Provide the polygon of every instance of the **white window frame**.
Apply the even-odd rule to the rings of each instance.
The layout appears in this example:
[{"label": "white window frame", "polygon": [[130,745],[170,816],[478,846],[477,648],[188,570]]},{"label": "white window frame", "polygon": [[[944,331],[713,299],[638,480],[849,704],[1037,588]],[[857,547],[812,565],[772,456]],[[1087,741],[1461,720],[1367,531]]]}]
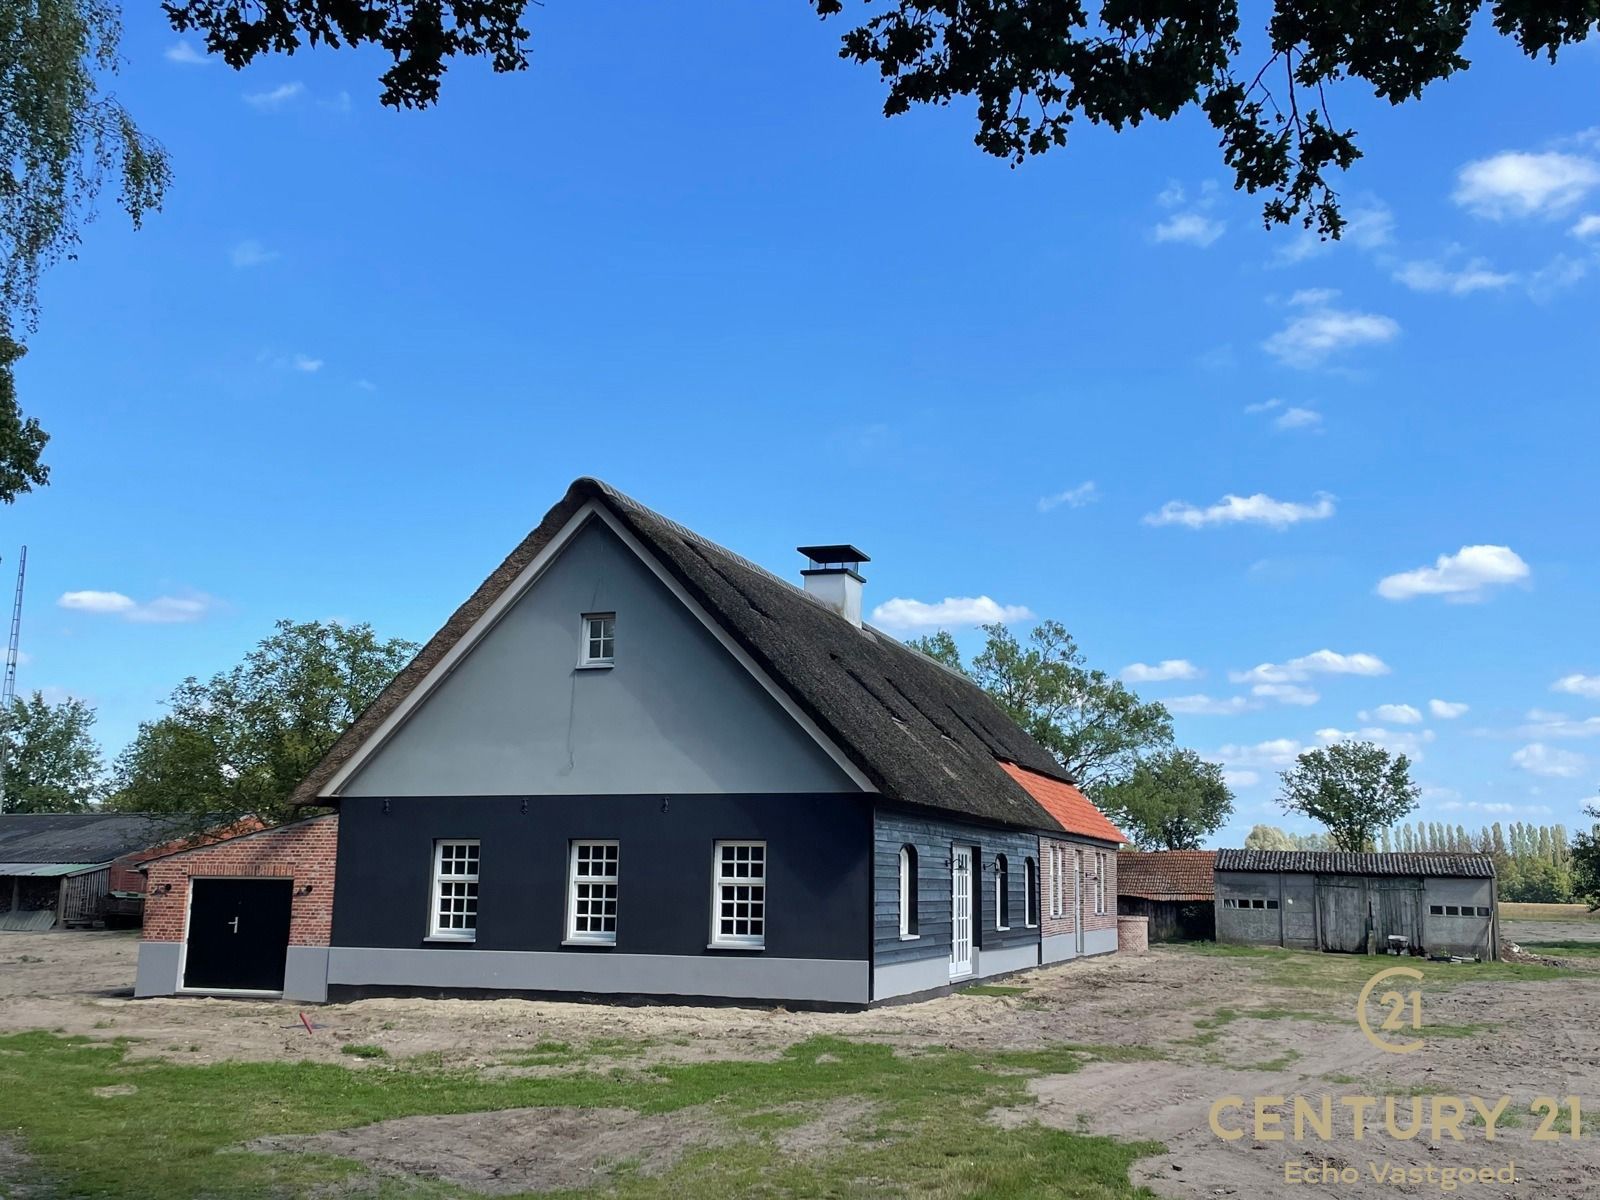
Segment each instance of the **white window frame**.
[{"label": "white window frame", "polygon": [[1107,893],[1106,885],[1107,857],[1106,852],[1096,852],[1095,915],[1106,915],[1106,907]]},{"label": "white window frame", "polygon": [[[770,864],[767,841],[761,840],[737,839],[718,839],[713,844],[713,854],[711,896],[711,935],[709,946],[715,948],[758,950],[765,948],[765,933],[768,922],[768,868]],[[762,930],[761,934],[722,933],[721,928],[722,888],[747,886],[761,888],[760,898]],[[761,875],[758,883],[752,883],[752,876],[722,875],[723,849],[739,847],[759,847],[761,851]]]},{"label": "white window frame", "polygon": [[[616,612],[593,612],[582,614],[580,629],[580,655],[579,666],[583,668],[608,668],[615,665]],[[598,633],[593,630],[593,624],[609,622],[610,634],[606,636],[604,624]],[[600,654],[592,653],[598,642]],[[603,652],[609,642],[610,654]]]},{"label": "white window frame", "polygon": [[1010,875],[1009,860],[1005,854],[1001,853],[995,855],[995,918],[997,931],[1009,931],[1010,925],[1001,923],[1003,917],[1009,920],[1008,903],[1009,879]]},{"label": "white window frame", "polygon": [[899,889],[899,936],[901,941],[918,940],[920,924],[915,919],[918,915],[916,911],[919,898],[916,878],[917,864],[917,850],[908,843],[901,846],[898,853]]},{"label": "white window frame", "polygon": [[1059,843],[1051,843],[1050,917],[1061,920],[1065,914],[1065,895],[1066,849]]},{"label": "white window frame", "polygon": [[[619,882],[620,856],[619,842],[614,839],[573,839],[569,846],[569,858],[566,944],[597,945],[615,945],[617,940],[616,927],[618,923],[620,894]],[[610,887],[610,900],[615,910],[612,915],[613,928],[609,931],[581,931],[577,928],[579,917],[579,891],[582,886]],[[580,848],[608,848],[619,851],[611,860],[612,874],[579,874]]]},{"label": "white window frame", "polygon": [[1037,928],[1039,924],[1039,873],[1037,861],[1031,856],[1024,856],[1024,886],[1025,890],[1024,907],[1024,928]]},{"label": "white window frame", "polygon": [[[478,887],[481,877],[481,845],[478,839],[444,838],[433,841],[428,940],[467,942],[475,941],[479,896]],[[453,884],[472,884],[472,927],[468,929],[442,926],[440,908],[446,882]],[[443,871],[446,847],[474,847],[477,870],[470,873],[453,872],[447,875]]]}]

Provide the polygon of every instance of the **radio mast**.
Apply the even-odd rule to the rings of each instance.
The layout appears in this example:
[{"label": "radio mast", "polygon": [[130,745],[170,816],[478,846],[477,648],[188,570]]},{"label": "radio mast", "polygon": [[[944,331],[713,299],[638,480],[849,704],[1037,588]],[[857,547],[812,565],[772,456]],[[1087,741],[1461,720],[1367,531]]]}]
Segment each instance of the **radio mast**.
[{"label": "radio mast", "polygon": [[20,553],[13,609],[11,620],[3,686],[0,690],[0,703],[8,719],[15,694],[16,673],[19,651],[19,639],[26,565],[27,548],[24,544]]}]

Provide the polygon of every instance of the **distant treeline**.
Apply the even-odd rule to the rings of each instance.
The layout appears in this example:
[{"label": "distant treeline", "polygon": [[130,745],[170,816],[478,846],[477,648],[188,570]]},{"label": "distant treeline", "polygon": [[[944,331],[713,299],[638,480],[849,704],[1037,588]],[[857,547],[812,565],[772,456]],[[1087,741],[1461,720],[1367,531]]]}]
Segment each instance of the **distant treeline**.
[{"label": "distant treeline", "polygon": [[1488,853],[1495,859],[1500,899],[1516,902],[1568,903],[1575,899],[1572,872],[1572,856],[1567,829],[1562,825],[1535,825],[1517,822],[1503,828],[1498,822],[1489,827],[1469,832],[1464,826],[1420,821],[1382,830],[1379,847],[1382,851],[1423,852]]}]

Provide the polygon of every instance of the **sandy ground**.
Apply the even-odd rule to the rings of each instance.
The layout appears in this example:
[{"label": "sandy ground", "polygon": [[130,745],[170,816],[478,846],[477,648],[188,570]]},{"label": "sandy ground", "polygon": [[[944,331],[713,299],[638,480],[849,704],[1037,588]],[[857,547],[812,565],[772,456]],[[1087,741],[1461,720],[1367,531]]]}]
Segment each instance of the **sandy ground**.
[{"label": "sandy ground", "polygon": [[[1386,1054],[1361,1034],[1344,999],[1268,983],[1261,961],[1161,949],[1044,969],[1021,978],[1023,997],[954,996],[860,1013],[823,1014],[759,1008],[613,1007],[528,1001],[372,1000],[305,1010],[312,1032],[290,1005],[195,999],[132,1000],[129,993],[137,942],[126,933],[0,934],[0,1031],[30,1028],[142,1039],[133,1053],[187,1061],[293,1056],[343,1062],[353,1070],[382,1069],[339,1054],[343,1043],[375,1043],[395,1058],[435,1051],[447,1064],[504,1070],[504,1060],[542,1041],[650,1040],[645,1059],[767,1058],[796,1040],[823,1033],[902,1045],[1027,1048],[1065,1042],[1160,1047],[1166,1061],[1094,1062],[1075,1074],[1035,1079],[1036,1109],[996,1111],[996,1121],[1039,1120],[1049,1126],[1164,1142],[1168,1152],[1139,1161],[1133,1177],[1164,1197],[1302,1195],[1304,1187],[1284,1182],[1285,1163],[1354,1168],[1359,1178],[1325,1193],[1348,1196],[1439,1194],[1438,1185],[1376,1182],[1373,1167],[1502,1167],[1515,1159],[1518,1183],[1463,1185],[1460,1195],[1575,1200],[1600,1188],[1600,1140],[1536,1142],[1528,1105],[1536,1095],[1581,1096],[1600,1121],[1600,972],[1538,983],[1468,983],[1427,998],[1426,1025],[1483,1026],[1466,1037],[1433,1037],[1418,1054]],[[580,1183],[609,1158],[642,1159],[664,1169],[681,1151],[728,1135],[679,1113],[669,1122],[622,1113],[580,1122],[569,1112],[531,1110],[477,1123],[484,1133],[465,1142],[454,1118],[419,1118],[305,1138],[305,1149],[332,1150],[390,1172],[412,1169],[419,1146],[456,1146],[459,1157],[438,1167],[444,1176],[485,1193],[526,1187],[533,1176]],[[1407,1125],[1415,1094],[1427,1116],[1435,1095],[1509,1097],[1521,1123],[1486,1143],[1482,1128],[1464,1127],[1465,1141],[1399,1140],[1371,1132],[1356,1141],[1339,1098],[1363,1095],[1390,1095]],[[1208,1113],[1219,1096],[1333,1096],[1337,1124],[1333,1141],[1221,1140],[1209,1128]],[[1262,1010],[1326,1008],[1327,1021],[1250,1017],[1206,1027],[1221,1009]],[[1518,936],[1530,941],[1575,936],[1551,925],[1519,923]],[[576,1147],[558,1133],[563,1121],[592,1141]]]}]

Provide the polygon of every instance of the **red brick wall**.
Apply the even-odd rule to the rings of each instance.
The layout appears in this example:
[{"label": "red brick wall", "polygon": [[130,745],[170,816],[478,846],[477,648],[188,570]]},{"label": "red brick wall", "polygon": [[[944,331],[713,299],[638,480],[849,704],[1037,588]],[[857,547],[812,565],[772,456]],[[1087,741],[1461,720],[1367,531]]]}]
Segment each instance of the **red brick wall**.
[{"label": "red brick wall", "polygon": [[249,817],[225,828],[209,831],[192,838],[176,839],[152,848],[125,855],[112,863],[109,874],[109,891],[144,893],[147,883],[146,876],[137,869],[139,865],[149,860],[171,854],[192,846],[202,846],[262,829],[266,826],[259,818]]},{"label": "red brick wall", "polygon": [[[289,945],[326,946],[330,944],[337,838],[337,815],[331,814],[257,833],[225,840],[152,863],[148,868],[143,937],[155,941],[183,941],[190,876],[253,877],[289,877],[295,881]],[[299,894],[308,883],[312,890],[307,894]]]},{"label": "red brick wall", "polygon": [[[1116,849],[1088,843],[1040,837],[1042,937],[1075,933],[1074,894],[1074,851],[1082,851],[1084,872],[1083,894],[1084,926],[1086,931],[1116,928]],[[1063,912],[1060,917],[1051,916],[1052,877],[1054,858],[1051,847],[1061,847],[1064,872],[1062,883]],[[1097,871],[1103,863],[1105,876],[1105,913],[1095,913]]]}]

